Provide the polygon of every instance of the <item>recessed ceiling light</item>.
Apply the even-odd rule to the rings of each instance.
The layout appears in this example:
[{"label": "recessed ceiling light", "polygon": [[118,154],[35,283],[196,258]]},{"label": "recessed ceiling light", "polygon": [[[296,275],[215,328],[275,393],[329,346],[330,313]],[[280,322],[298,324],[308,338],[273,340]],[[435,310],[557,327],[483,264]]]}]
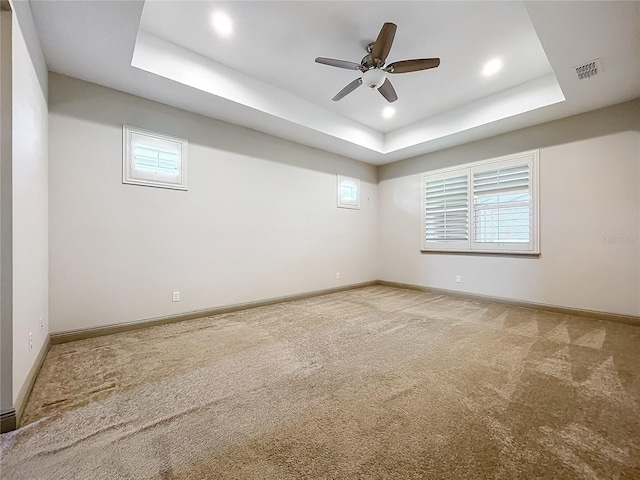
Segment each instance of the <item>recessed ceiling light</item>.
[{"label": "recessed ceiling light", "polygon": [[212,21],[212,25],[218,34],[225,37],[230,36],[233,32],[233,24],[230,17],[224,12],[218,11],[213,14]]},{"label": "recessed ceiling light", "polygon": [[388,106],[384,108],[382,114],[384,118],[390,118],[395,115],[395,110],[393,107],[389,106]]},{"label": "recessed ceiling light", "polygon": [[495,58],[485,64],[482,70],[482,74],[485,76],[490,76],[498,72],[502,67],[503,63],[501,59]]}]

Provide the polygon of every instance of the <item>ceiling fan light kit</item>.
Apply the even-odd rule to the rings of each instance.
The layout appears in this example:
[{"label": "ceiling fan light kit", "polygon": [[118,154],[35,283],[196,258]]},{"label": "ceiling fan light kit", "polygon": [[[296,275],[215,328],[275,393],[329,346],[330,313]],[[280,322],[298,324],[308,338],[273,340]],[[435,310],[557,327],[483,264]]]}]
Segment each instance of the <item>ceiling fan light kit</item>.
[{"label": "ceiling fan light kit", "polygon": [[386,79],[386,74],[383,70],[376,68],[372,68],[372,69],[365,71],[362,76],[363,84],[372,89],[376,89],[380,88]]},{"label": "ceiling fan light kit", "polygon": [[318,63],[345,69],[361,71],[363,76],[351,82],[333,97],[332,101],[338,101],[343,98],[364,83],[369,89],[377,89],[389,103],[395,102],[398,97],[386,74],[394,74],[405,73],[429,69],[438,67],[440,63],[440,58],[417,59],[395,62],[385,67],[385,63],[393,42],[397,28],[395,24],[387,22],[382,27],[375,42],[369,43],[366,48],[368,54],[361,60],[360,64],[353,62],[323,57],[318,57],[314,60]]}]

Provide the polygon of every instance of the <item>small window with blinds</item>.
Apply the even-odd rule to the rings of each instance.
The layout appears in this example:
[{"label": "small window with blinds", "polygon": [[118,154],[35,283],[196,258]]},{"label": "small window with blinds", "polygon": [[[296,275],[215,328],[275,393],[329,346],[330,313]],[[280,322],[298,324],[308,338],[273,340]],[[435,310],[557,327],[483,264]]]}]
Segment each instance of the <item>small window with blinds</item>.
[{"label": "small window with blinds", "polygon": [[186,163],[188,142],[185,140],[125,125],[123,129],[123,183],[175,189],[186,190]]},{"label": "small window with blinds", "polygon": [[344,176],[342,175],[337,175],[337,208],[360,209],[360,195],[359,191],[360,187],[360,183],[358,179]]},{"label": "small window with blinds", "polygon": [[424,205],[423,212],[423,232],[422,251],[441,250],[460,252],[514,253],[539,254],[538,227],[538,192],[537,188],[538,152],[532,151],[427,174],[423,176]]}]

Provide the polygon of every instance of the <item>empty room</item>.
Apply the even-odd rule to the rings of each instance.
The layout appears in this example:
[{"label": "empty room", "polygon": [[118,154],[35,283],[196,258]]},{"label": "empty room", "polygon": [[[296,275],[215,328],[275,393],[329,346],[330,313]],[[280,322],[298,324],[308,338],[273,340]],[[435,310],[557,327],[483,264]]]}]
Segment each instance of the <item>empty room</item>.
[{"label": "empty room", "polygon": [[640,480],[640,1],[354,1],[0,0],[0,476],[3,480],[228,479],[470,479]]}]

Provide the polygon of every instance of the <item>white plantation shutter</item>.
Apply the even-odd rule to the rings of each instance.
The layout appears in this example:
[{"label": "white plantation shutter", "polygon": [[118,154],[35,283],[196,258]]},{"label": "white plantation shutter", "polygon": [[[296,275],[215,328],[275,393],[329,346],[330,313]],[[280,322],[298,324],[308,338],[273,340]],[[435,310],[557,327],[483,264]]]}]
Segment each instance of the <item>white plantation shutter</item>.
[{"label": "white plantation shutter", "polygon": [[186,158],[188,141],[153,132],[124,125],[123,130],[124,156],[123,161],[123,182],[133,184],[186,190]]},{"label": "white plantation shutter", "polygon": [[471,246],[475,250],[508,250],[527,251],[532,250],[535,225],[533,215],[532,172],[532,158],[522,157],[471,168],[473,199],[473,234]]},{"label": "white plantation shutter", "polygon": [[468,170],[454,171],[445,174],[423,176],[424,188],[424,227],[423,246],[427,248],[446,249],[462,245],[468,245],[469,239],[469,201]]},{"label": "white plantation shutter", "polygon": [[180,159],[180,151],[176,148],[171,149],[147,144],[142,142],[134,146],[134,164],[133,168],[140,170],[173,176],[179,175]]},{"label": "white plantation shutter", "polygon": [[359,191],[360,187],[360,183],[359,179],[338,175],[337,178],[337,204],[338,208],[359,209],[360,207],[360,195]]},{"label": "white plantation shutter", "polygon": [[517,253],[538,253],[537,171],[538,151],[533,151],[467,165],[463,167],[423,175],[423,250],[474,251]]}]

